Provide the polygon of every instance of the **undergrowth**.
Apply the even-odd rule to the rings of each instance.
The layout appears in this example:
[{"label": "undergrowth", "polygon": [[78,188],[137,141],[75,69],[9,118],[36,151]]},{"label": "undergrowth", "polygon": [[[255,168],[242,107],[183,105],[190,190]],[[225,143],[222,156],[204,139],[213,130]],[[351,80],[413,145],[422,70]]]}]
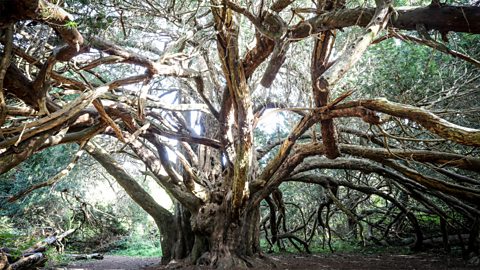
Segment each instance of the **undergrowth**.
[{"label": "undergrowth", "polygon": [[138,257],[160,257],[162,254],[159,238],[155,237],[151,239],[147,237],[138,235],[133,235],[121,240],[119,244],[120,248],[111,252],[110,254],[115,255],[129,256]]}]

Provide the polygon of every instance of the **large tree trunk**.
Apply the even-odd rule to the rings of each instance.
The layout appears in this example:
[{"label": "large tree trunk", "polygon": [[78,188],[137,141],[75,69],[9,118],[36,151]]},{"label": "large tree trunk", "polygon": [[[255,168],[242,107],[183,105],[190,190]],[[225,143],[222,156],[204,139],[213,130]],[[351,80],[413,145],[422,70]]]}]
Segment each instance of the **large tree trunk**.
[{"label": "large tree trunk", "polygon": [[250,208],[245,205],[240,209],[240,215],[238,216],[233,212],[230,211],[230,202],[228,198],[220,204],[210,203],[201,208],[197,214],[192,220],[192,224],[195,232],[200,235],[204,235],[207,240],[209,249],[201,257],[196,260],[195,264],[206,265],[220,269],[240,269],[252,267],[265,269],[273,265],[262,257],[259,242],[259,223],[260,211],[258,206]]},{"label": "large tree trunk", "polygon": [[198,257],[198,255],[194,255],[198,249],[198,243],[196,243],[196,235],[193,233],[190,222],[191,214],[188,210],[179,203],[175,203],[175,227],[177,228],[175,236],[175,242],[172,248],[172,258],[177,260],[186,258],[189,256],[191,256],[194,262]]}]

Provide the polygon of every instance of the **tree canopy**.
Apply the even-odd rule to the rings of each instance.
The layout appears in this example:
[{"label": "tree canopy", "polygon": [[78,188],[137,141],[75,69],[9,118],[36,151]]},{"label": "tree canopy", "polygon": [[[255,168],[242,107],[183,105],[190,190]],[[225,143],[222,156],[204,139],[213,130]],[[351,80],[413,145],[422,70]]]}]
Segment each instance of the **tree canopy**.
[{"label": "tree canopy", "polygon": [[[191,263],[206,264],[222,268],[264,264],[257,256],[260,252],[260,228],[264,229],[271,246],[283,238],[305,243],[286,229],[280,234],[279,214],[285,219],[285,196],[299,196],[301,189],[283,188],[296,181],[319,186],[318,195],[323,199],[311,208],[317,216],[314,226],[328,227],[321,212],[333,205],[346,215],[351,226],[375,227],[360,210],[362,204],[381,200],[410,223],[416,249],[423,245],[422,224],[412,209],[440,218],[442,224],[478,235],[480,211],[480,170],[479,57],[480,11],[479,2],[397,1],[264,0],[260,1],[116,0],[49,1],[45,0],[8,0],[0,2],[0,175],[8,172],[35,154],[61,144],[77,144],[78,150],[68,152],[71,158],[53,177],[9,197],[12,202],[39,188],[53,185],[69,172],[78,160],[79,152],[86,151],[113,176],[131,198],[154,219],[162,235],[162,247],[164,260],[189,257]],[[120,151],[145,165],[139,172],[155,180],[176,202],[174,214],[160,205],[108,150],[112,144],[120,145]],[[261,206],[269,208],[265,218],[260,210]],[[380,228],[387,234],[391,228]]]}]

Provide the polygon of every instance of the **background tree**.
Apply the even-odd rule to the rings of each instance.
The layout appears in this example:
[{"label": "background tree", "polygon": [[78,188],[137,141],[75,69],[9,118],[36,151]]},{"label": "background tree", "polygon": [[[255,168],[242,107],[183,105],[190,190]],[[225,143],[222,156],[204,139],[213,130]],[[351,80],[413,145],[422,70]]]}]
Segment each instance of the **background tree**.
[{"label": "background tree", "polygon": [[[308,251],[309,241],[319,225],[331,235],[331,210],[334,206],[347,217],[348,230],[362,238],[376,228],[386,235],[407,219],[415,236],[415,248],[422,248],[424,235],[417,216],[410,209],[417,206],[426,213],[440,217],[446,245],[448,241],[447,227],[458,227],[469,231],[469,252],[478,252],[479,183],[478,179],[480,134],[476,109],[465,108],[476,103],[463,102],[459,111],[458,98],[478,95],[477,60],[461,50],[476,46],[480,30],[480,8],[476,5],[452,6],[433,2],[423,7],[407,8],[382,0],[372,3],[312,1],[70,1],[58,3],[25,1],[5,1],[0,4],[3,55],[0,67],[0,120],[3,138],[0,142],[0,173],[7,172],[35,153],[58,144],[77,144],[102,165],[135,202],[153,217],[161,232],[163,256],[166,262],[173,258],[189,258],[191,263],[207,264],[221,268],[250,266],[269,263],[256,257],[260,252],[260,228],[270,229],[272,245],[285,238]],[[176,200],[174,214],[158,204],[124,167],[97,143],[114,136],[127,153],[144,163],[150,176]],[[280,185],[287,182],[304,182],[322,186],[314,225],[309,225],[316,212],[301,213],[302,223],[292,228],[282,225],[289,208],[302,208],[285,202]],[[271,115],[280,111],[279,118],[287,123],[274,140],[255,139],[255,130],[261,121],[272,121]],[[450,62],[450,71],[445,74],[442,68],[446,56],[461,59],[466,63]],[[260,209],[263,200],[269,206],[269,225],[263,218]],[[362,205],[373,203],[380,211],[362,213]],[[410,49],[423,56],[420,60],[410,58]],[[302,229],[306,232],[303,240],[293,233]],[[433,49],[411,47],[410,42]],[[462,220],[453,217],[451,210],[461,215]],[[378,65],[382,60],[390,65]]]}]

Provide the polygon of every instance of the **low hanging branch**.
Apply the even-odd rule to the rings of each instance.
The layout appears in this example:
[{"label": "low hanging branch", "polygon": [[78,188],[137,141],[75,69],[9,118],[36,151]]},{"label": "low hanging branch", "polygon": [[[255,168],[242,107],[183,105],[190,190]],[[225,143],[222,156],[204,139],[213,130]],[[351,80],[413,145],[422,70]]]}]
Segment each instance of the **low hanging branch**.
[{"label": "low hanging branch", "polygon": [[[0,141],[0,148],[8,147],[19,143],[40,133],[57,127],[78,115],[82,110],[86,108],[96,99],[109,91],[125,85],[132,84],[144,81],[147,75],[139,75],[116,80],[82,93],[78,98],[68,104],[63,108],[56,111],[42,118],[25,124],[19,127],[2,129],[3,134],[19,134],[2,141]],[[106,112],[104,116],[105,119]]]},{"label": "low hanging branch", "polygon": [[[423,235],[417,219],[413,213],[406,208],[406,206],[401,203],[389,194],[369,186],[357,185],[349,181],[342,181],[336,180],[329,176],[309,173],[298,173],[289,178],[285,181],[291,181],[309,183],[313,183],[321,185],[327,189],[327,197],[333,202],[348,216],[354,220],[361,226],[356,215],[355,215],[342,204],[336,197],[334,192],[332,192],[330,187],[334,187],[343,186],[369,195],[374,194],[390,202],[402,212],[406,215],[411,224],[414,229],[416,237],[414,248],[422,248]],[[333,163],[336,161],[326,160],[326,162]],[[321,169],[321,166],[317,167]]]},{"label": "low hanging branch", "polygon": [[444,181],[428,176],[426,176],[412,169],[389,160],[383,160],[382,163],[400,172],[407,177],[428,188],[432,190],[437,190],[443,193],[447,194],[476,205],[480,204],[480,190],[468,187],[466,187]]}]

